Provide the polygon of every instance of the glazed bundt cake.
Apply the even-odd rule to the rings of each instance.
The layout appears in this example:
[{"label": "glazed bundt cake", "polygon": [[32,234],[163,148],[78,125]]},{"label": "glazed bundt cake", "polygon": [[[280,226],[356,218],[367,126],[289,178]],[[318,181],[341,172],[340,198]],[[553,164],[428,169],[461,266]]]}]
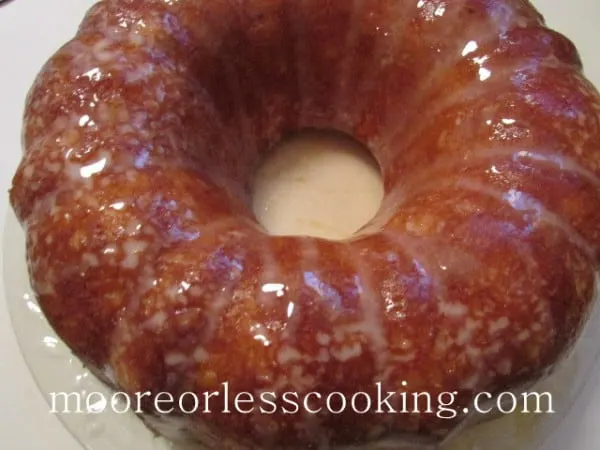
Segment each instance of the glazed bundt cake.
[{"label": "glazed bundt cake", "polygon": [[[515,390],[547,375],[575,343],[593,301],[600,240],[600,96],[583,74],[579,55],[570,40],[547,28],[542,17],[527,0],[255,0],[233,1],[155,0],[103,0],[92,8],[75,36],[44,67],[27,99],[23,158],[11,190],[12,205],[27,234],[27,251],[32,285],[49,322],[77,356],[115,388],[131,394],[148,393],[141,402],[146,416],[175,422],[209,448],[317,448],[374,442],[395,435],[439,440],[465,418],[476,393]],[[369,147],[381,168],[386,193],[377,217],[349,239],[337,241],[300,236],[271,236],[256,220],[251,207],[251,181],[258,167],[284,135],[307,128],[332,129],[349,134]],[[402,399],[420,391],[431,394],[431,407],[402,412]],[[455,393],[454,416],[441,418],[442,393]],[[213,403],[197,408],[192,393]],[[165,393],[180,401],[167,408]]]}]

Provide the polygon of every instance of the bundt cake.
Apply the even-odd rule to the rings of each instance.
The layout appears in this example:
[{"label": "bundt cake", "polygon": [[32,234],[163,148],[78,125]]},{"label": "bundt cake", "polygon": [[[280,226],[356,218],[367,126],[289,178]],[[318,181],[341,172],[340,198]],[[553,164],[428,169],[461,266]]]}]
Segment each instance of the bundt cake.
[{"label": "bundt cake", "polygon": [[[338,445],[368,445],[386,438],[438,440],[467,418],[476,394],[520,389],[548,374],[572,347],[585,322],[595,294],[600,234],[600,95],[584,76],[579,55],[570,40],[547,28],[542,17],[527,0],[103,0],[91,8],[73,40],[60,49],[44,67],[27,97],[23,157],[10,190],[12,206],[25,230],[31,283],[49,322],[77,356],[114,388],[139,398],[144,417],[175,424],[209,448],[328,448]],[[289,133],[309,128],[338,130],[366,144],[380,166],[386,194],[376,218],[349,239],[338,241],[302,236],[271,236],[256,220],[251,207],[253,174],[279,141]],[[431,394],[426,408],[402,404],[414,393]],[[444,393],[453,394],[452,413],[444,418]]]}]

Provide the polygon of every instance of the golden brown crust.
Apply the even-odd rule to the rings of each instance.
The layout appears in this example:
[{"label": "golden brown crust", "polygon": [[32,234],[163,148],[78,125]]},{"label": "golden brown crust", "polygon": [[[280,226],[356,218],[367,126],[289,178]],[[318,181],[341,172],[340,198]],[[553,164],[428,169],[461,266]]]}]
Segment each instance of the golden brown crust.
[{"label": "golden brown crust", "polygon": [[[11,189],[11,202],[27,233],[31,279],[44,311],[58,333],[87,364],[114,374],[114,385],[123,390],[181,393],[218,389],[225,382],[235,392],[372,392],[377,381],[388,391],[458,391],[460,412],[478,391],[517,388],[549,371],[571,347],[585,320],[594,294],[600,232],[600,96],[582,74],[580,58],[569,40],[545,27],[541,16],[525,0],[390,0],[214,1],[104,0],[91,9],[75,38],[56,53],[41,72],[28,98],[24,132],[25,153]],[[262,157],[285,133],[304,127],[337,128],[365,141],[381,165],[387,193],[380,214],[356,238],[343,242],[267,235],[255,221],[248,206],[249,182]],[[199,414],[191,420],[201,441],[212,431],[226,430],[246,445],[299,446],[368,441],[396,431],[437,437],[458,423],[427,414],[359,415],[348,412],[340,415]]]}]

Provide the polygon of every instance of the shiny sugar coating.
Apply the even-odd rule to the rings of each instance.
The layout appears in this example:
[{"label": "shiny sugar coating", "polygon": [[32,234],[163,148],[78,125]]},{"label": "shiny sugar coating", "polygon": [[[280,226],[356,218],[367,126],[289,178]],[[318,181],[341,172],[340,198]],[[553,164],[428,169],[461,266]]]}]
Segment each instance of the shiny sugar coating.
[{"label": "shiny sugar coating", "polygon": [[[44,67],[28,97],[24,133],[25,153],[11,192],[12,204],[27,233],[27,249],[33,286],[52,325],[78,356],[120,390],[173,393],[211,391],[228,382],[231,392],[286,392],[374,392],[377,382],[388,392],[459,391],[459,411],[480,391],[515,389],[546,374],[572,346],[586,318],[594,293],[600,231],[600,96],[582,74],[578,53],[566,38],[545,28],[542,17],[525,0],[256,0],[252,1],[106,0],[93,7],[77,33]],[[372,223],[350,240],[339,242],[300,237],[271,237],[258,225],[251,211],[249,186],[258,165],[285,133],[307,127],[332,128],[351,134],[370,148],[382,168],[386,192],[382,208]],[[326,448],[334,444],[365,443],[397,432],[439,439],[463,419],[441,420],[430,414],[352,414],[200,414],[182,418],[179,424],[213,447]]]}]

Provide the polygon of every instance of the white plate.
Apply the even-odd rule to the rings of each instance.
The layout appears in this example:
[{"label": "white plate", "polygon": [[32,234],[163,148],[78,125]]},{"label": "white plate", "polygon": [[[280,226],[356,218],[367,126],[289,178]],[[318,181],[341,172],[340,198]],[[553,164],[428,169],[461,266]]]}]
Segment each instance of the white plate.
[{"label": "white plate", "polygon": [[[110,398],[110,391],[85,368],[56,335],[44,317],[29,284],[25,254],[25,240],[24,235],[15,217],[10,213],[6,220],[3,244],[5,290],[14,329],[24,357],[41,391],[51,405],[51,393],[79,393],[83,399],[92,392],[104,394],[105,398]],[[600,349],[600,302],[597,302],[592,318],[574,351],[555,374],[531,390],[537,392],[551,392],[556,413],[552,415],[512,415],[474,427],[462,434],[443,450],[481,450],[532,449],[565,450],[553,445],[555,436],[560,433],[563,439],[573,433],[563,422],[584,389],[592,389],[595,385],[586,381],[597,378]],[[146,450],[184,450],[184,445],[175,445],[162,438],[155,437],[133,413],[119,414],[110,408],[105,408],[100,414],[58,414],[66,427],[80,443],[90,450],[130,450],[134,448],[142,448]],[[584,403],[588,395],[582,395]]]},{"label": "white plate", "polygon": [[[453,450],[469,450],[532,449],[542,445],[541,441],[545,440],[544,449],[561,450],[568,448],[582,449],[577,416],[587,409],[587,402],[596,384],[584,382],[589,379],[597,382],[600,371],[595,364],[600,338],[600,326],[590,326],[576,351],[558,373],[537,389],[551,390],[555,396],[556,415],[532,417],[508,417],[475,428],[468,432],[449,448]],[[10,213],[6,223],[3,244],[4,266],[4,281],[7,299],[15,331],[23,354],[43,394],[48,398],[51,392],[102,392],[108,395],[108,390],[87,371],[55,335],[41,313],[29,286],[24,253],[24,237],[14,217]],[[153,436],[133,414],[119,415],[107,409],[104,413],[96,415],[86,414],[71,414],[59,416],[64,424],[83,446],[91,450],[129,450],[135,448],[162,450],[173,449],[171,443]],[[551,25],[564,32],[576,42],[587,65],[587,74],[600,86],[600,65],[596,60],[596,43],[600,37],[595,21],[600,17],[600,3],[593,0],[575,0],[567,3],[554,0],[537,0],[536,4],[546,15]],[[71,7],[70,0],[53,0],[53,11],[66,11]],[[48,35],[52,36],[52,20],[45,24],[42,19],[39,26],[47,26]],[[72,29],[75,29],[81,17],[72,13]],[[30,14],[42,18],[41,12],[33,12],[34,5],[29,0]],[[574,402],[575,407],[568,421],[564,421]],[[585,388],[584,395],[576,395]],[[599,320],[597,313],[594,324]]]}]

